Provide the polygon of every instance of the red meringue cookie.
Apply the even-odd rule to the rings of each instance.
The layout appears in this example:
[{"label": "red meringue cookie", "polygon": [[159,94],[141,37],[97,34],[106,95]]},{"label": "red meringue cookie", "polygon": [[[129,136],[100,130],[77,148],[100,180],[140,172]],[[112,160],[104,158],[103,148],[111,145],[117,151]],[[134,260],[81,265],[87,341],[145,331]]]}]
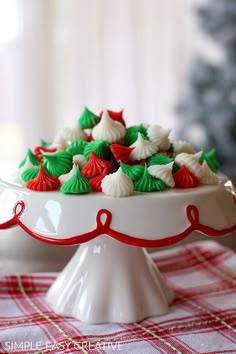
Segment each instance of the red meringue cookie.
[{"label": "red meringue cookie", "polygon": [[190,188],[197,187],[199,183],[199,182],[196,176],[195,176],[189,171],[185,165],[182,165],[178,171],[173,174],[173,176],[175,183],[175,188]]},{"label": "red meringue cookie", "polygon": [[124,163],[129,164],[130,162],[130,155],[134,147],[133,148],[127,147],[119,144],[115,144],[115,143],[110,145],[110,149],[116,160],[119,164],[120,161]]},{"label": "red meringue cookie", "polygon": [[113,167],[112,163],[108,161],[97,156],[95,152],[93,151],[91,151],[90,155],[89,160],[86,165],[82,168],[81,173],[84,176],[89,177],[98,175],[102,173],[106,173],[106,174],[113,171]]},{"label": "red meringue cookie", "polygon": [[48,175],[44,170],[42,166],[40,166],[39,173],[37,177],[27,182],[26,187],[27,188],[34,191],[50,191],[59,189],[61,184],[59,179],[56,177]]}]

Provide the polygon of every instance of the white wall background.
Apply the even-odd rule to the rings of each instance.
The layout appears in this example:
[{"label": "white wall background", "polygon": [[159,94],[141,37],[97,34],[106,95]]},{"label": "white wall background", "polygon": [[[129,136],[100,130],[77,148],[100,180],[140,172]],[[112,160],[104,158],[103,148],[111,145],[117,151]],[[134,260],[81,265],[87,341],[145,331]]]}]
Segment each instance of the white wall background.
[{"label": "white wall background", "polygon": [[36,146],[40,138],[52,139],[56,131],[61,127],[75,123],[85,104],[96,113],[105,108],[117,110],[124,108],[126,121],[130,124],[141,122],[158,122],[168,127],[175,127],[177,123],[173,110],[177,98],[183,88],[186,69],[192,51],[196,46],[197,36],[191,12],[196,0],[58,0],[0,0],[0,175],[13,168],[20,160],[28,146]]}]

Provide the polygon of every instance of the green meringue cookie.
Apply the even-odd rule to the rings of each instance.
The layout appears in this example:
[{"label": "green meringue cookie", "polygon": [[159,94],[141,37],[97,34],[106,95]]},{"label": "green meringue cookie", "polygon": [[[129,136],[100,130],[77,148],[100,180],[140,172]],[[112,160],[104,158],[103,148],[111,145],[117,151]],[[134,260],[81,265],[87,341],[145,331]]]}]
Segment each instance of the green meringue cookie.
[{"label": "green meringue cookie", "polygon": [[26,162],[27,158],[28,157],[31,163],[35,166],[39,166],[40,164],[40,163],[36,156],[32,151],[33,150],[29,149],[28,148],[27,153],[25,157],[20,163],[18,167],[19,168],[23,167]]},{"label": "green meringue cookie", "polygon": [[135,165],[129,165],[122,162],[120,162],[120,166],[122,170],[122,172],[126,174],[127,176],[131,178],[132,181],[134,181],[138,179],[143,175],[145,167],[144,166],[139,164]]},{"label": "green meringue cookie", "polygon": [[67,151],[71,153],[73,155],[83,154],[84,152],[85,147],[88,143],[83,139],[79,139],[79,140],[73,142],[69,144],[69,145],[66,150]]},{"label": "green meringue cookie", "polygon": [[52,153],[43,153],[42,155],[44,159],[44,164],[46,168],[50,175],[57,177],[67,173],[71,170],[72,166],[72,161],[73,157],[71,153],[66,151],[58,151],[60,152]]},{"label": "green meringue cookie", "polygon": [[138,180],[134,181],[134,189],[135,191],[144,192],[148,192],[161,191],[165,190],[166,186],[164,182],[162,180],[155,178],[150,175],[148,171],[147,166],[145,166],[144,171],[142,175]]},{"label": "green meringue cookie", "polygon": [[169,163],[173,161],[174,161],[174,159],[170,157],[163,153],[155,153],[157,154],[153,154],[149,159],[148,157],[148,167],[152,166],[153,165],[164,165]]},{"label": "green meringue cookie", "polygon": [[109,147],[109,143],[105,140],[95,140],[97,141],[93,141],[87,144],[84,149],[84,156],[87,161],[89,160],[90,155],[91,151],[95,152],[96,155],[101,158],[108,160],[110,159],[111,153]]},{"label": "green meringue cookie", "polygon": [[27,182],[37,177],[40,169],[40,166],[34,166],[34,167],[26,169],[21,175],[21,179],[25,182]]},{"label": "green meringue cookie", "polygon": [[217,173],[220,167],[220,164],[218,160],[217,161],[216,153],[215,149],[211,149],[208,153],[203,152],[199,160],[200,163],[204,163],[202,162],[206,161],[209,168],[215,173]]},{"label": "green meringue cookie", "polygon": [[82,176],[81,174],[78,166],[76,166],[75,172],[72,177],[67,180],[61,187],[60,191],[65,194],[86,194],[91,192],[92,188],[87,179]]},{"label": "green meringue cookie", "polygon": [[94,126],[96,122],[97,124],[100,120],[100,117],[95,114],[92,112],[86,107],[85,107],[81,115],[78,120],[78,125],[79,123],[80,128],[85,129],[92,129]]}]

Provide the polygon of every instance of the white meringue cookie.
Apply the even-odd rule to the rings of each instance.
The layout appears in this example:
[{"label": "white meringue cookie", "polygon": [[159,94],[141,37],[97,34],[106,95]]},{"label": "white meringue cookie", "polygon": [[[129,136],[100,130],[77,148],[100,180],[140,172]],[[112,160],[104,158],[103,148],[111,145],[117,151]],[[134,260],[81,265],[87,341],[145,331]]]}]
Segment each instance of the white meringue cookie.
[{"label": "white meringue cookie", "polygon": [[73,166],[71,170],[66,174],[62,174],[64,175],[59,176],[59,179],[62,185],[64,183],[71,178],[74,174],[76,170],[76,166],[78,165],[74,164],[73,165]]},{"label": "white meringue cookie", "polygon": [[175,161],[176,163],[181,166],[184,165],[189,169],[189,171],[193,173],[197,178],[201,178],[202,174],[202,167],[198,160],[199,159],[198,154],[193,155],[191,154],[185,153],[181,153],[177,155],[176,154]]},{"label": "white meringue cookie", "polygon": [[170,146],[170,142],[169,135],[171,131],[171,129],[166,129],[162,127],[159,125],[152,125],[148,127],[147,132],[148,136],[150,140],[151,141],[156,144],[156,145],[159,149],[168,150]]},{"label": "white meringue cookie", "polygon": [[166,185],[172,188],[175,186],[175,182],[172,174],[172,170],[174,162],[175,161],[173,161],[169,163],[164,165],[153,165],[149,167],[148,166],[148,171],[151,176],[161,179]]},{"label": "white meringue cookie", "polygon": [[204,161],[201,168],[202,168],[202,175],[200,179],[200,183],[202,184],[211,185],[218,184],[219,180],[218,176],[210,169],[206,161]]},{"label": "white meringue cookie", "polygon": [[181,140],[175,140],[177,141],[173,141],[173,143],[174,151],[175,155],[179,154],[183,152],[190,154],[194,154],[195,152],[195,150],[192,144],[188,142]]},{"label": "white meringue cookie", "polygon": [[138,133],[138,137],[136,141],[130,146],[131,148],[134,147],[130,154],[130,159],[133,161],[138,160],[138,161],[146,158],[151,156],[152,155],[156,152],[157,152],[157,148],[155,144],[154,143],[144,139],[143,138],[141,134],[142,133]]},{"label": "white meringue cookie", "polygon": [[69,143],[76,141],[82,138],[82,139],[87,140],[88,136],[87,136],[86,132],[77,125],[73,127],[68,127],[64,128],[62,132],[61,131],[61,136],[66,139]]},{"label": "white meringue cookie", "polygon": [[95,140],[105,140],[109,142],[110,143],[118,143],[125,136],[126,130],[126,129],[123,124],[117,121],[112,120],[106,110],[104,110],[100,121],[97,125],[93,128],[92,135]]},{"label": "white meringue cookie", "polygon": [[73,157],[73,163],[79,166],[81,170],[85,165],[86,165],[87,161],[84,156],[85,155],[79,154],[75,155]]},{"label": "white meringue cookie", "polygon": [[198,151],[200,152],[194,153],[194,155],[197,159],[198,160],[201,158],[203,151]]},{"label": "white meringue cookie", "polygon": [[56,147],[59,151],[63,151],[66,150],[66,149],[69,144],[67,139],[60,134],[57,134],[55,138],[50,146],[50,148]]},{"label": "white meringue cookie", "polygon": [[110,174],[104,177],[101,184],[102,190],[106,195],[113,197],[124,197],[128,196],[133,193],[134,186],[132,180],[127,175],[123,173],[121,168],[120,168],[115,172]]}]

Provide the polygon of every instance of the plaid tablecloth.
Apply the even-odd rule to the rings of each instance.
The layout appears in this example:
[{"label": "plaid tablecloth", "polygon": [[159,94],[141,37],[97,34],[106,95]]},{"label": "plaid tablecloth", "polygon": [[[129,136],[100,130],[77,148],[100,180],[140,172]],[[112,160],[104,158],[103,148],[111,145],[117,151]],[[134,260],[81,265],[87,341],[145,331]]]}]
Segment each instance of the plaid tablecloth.
[{"label": "plaid tablecloth", "polygon": [[176,294],[176,298],[170,309],[169,313],[163,316],[149,318],[139,323],[127,324],[112,324],[90,325],[71,318],[63,318],[53,313],[45,301],[45,293],[57,274],[46,273],[36,274],[24,274],[4,276],[0,278],[0,353],[100,353],[127,353],[131,354],[168,353],[236,353],[236,254],[212,241],[205,241],[158,252],[153,255],[154,260]]}]

